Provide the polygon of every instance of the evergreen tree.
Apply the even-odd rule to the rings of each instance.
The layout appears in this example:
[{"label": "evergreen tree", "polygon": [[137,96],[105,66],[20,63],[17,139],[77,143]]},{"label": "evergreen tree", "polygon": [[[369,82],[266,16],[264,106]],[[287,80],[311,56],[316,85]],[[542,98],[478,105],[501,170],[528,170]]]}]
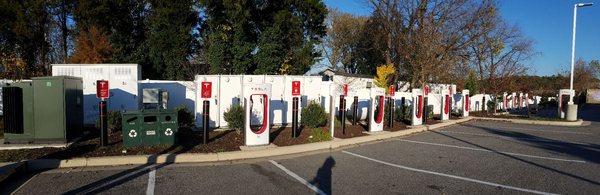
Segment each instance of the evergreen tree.
[{"label": "evergreen tree", "polygon": [[290,0],[276,1],[272,0],[260,1],[243,0],[235,1],[224,1],[202,0],[201,4],[206,10],[206,27],[203,32],[207,40],[206,44],[207,50],[206,57],[211,69],[211,73],[230,74],[304,74],[321,54],[314,50],[314,46],[319,43],[320,38],[325,35],[325,27],[323,23],[327,13],[324,3],[319,0]]},{"label": "evergreen tree", "polygon": [[192,52],[192,49],[195,39],[192,29],[198,24],[198,14],[194,9],[194,5],[192,0],[174,0],[168,1],[156,0],[152,0],[150,15],[148,19],[148,37],[145,44],[147,47],[148,62],[151,70],[146,69],[145,74],[151,78],[172,79],[185,79],[185,72],[181,71],[181,68],[187,61]]},{"label": "evergreen tree", "polygon": [[21,77],[25,78],[42,75],[47,72],[47,67],[49,62],[48,58],[50,51],[50,46],[47,40],[47,36],[49,27],[50,16],[47,9],[48,5],[45,0],[28,0],[20,1],[0,0],[0,56],[5,56],[2,60],[2,67],[12,66],[17,64],[11,64],[7,62],[19,62],[20,72]]}]

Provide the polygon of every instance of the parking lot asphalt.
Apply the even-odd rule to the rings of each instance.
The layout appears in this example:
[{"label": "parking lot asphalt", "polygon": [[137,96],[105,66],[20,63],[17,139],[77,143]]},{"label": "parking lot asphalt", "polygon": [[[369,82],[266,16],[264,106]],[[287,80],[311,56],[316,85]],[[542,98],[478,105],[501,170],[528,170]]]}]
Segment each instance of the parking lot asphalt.
[{"label": "parking lot asphalt", "polygon": [[96,193],[119,194],[309,194],[493,194],[600,194],[600,123],[594,122],[586,127],[561,127],[517,124],[486,121],[472,121],[436,130],[340,150],[310,155],[219,164],[185,164],[64,169],[42,172],[27,178],[15,188],[14,194],[60,194],[64,193],[81,194]]}]

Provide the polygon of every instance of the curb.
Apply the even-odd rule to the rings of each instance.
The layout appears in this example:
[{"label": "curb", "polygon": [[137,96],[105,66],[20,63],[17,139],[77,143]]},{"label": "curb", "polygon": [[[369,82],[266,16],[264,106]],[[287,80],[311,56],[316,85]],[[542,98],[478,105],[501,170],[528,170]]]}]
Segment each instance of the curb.
[{"label": "curb", "polygon": [[330,150],[352,146],[357,146],[365,143],[384,140],[396,137],[403,136],[444,127],[468,121],[474,119],[471,117],[449,121],[432,125],[421,126],[409,129],[393,132],[358,137],[346,139],[336,139],[329,141],[305,144],[271,148],[263,150],[236,151],[217,153],[193,153],[173,154],[151,155],[125,156],[92,157],[86,158],[76,158],[64,160],[52,159],[39,159],[26,161],[26,166],[29,171],[44,170],[48,169],[105,166],[137,165],[150,164],[177,163],[204,163],[243,160],[305,153],[323,150]]},{"label": "curb", "polygon": [[551,121],[537,120],[517,119],[496,118],[482,117],[472,117],[473,119],[480,120],[484,120],[499,121],[516,123],[521,124],[529,124],[540,125],[561,126],[566,126],[570,127],[583,126],[584,122],[582,119],[580,119],[576,121]]}]

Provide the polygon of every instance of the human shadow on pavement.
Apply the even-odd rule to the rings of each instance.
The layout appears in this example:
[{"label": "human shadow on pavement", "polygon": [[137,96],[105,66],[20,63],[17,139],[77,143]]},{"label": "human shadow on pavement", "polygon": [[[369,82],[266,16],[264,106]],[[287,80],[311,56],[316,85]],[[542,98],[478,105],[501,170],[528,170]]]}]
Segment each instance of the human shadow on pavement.
[{"label": "human shadow on pavement", "polygon": [[600,183],[596,181],[589,179],[570,173],[566,172],[547,166],[540,164],[527,160],[502,152],[498,151],[494,149],[490,148],[462,139],[446,134],[441,132],[431,131],[433,133],[446,137],[474,146],[478,148],[484,149],[503,156],[522,162],[528,164],[542,168],[547,170],[567,176],[576,179],[583,181],[588,182],[595,185],[600,185]]},{"label": "human shadow on pavement", "polygon": [[326,194],[332,194],[332,169],[335,165],[335,160],[330,155],[325,161],[322,166],[318,169],[317,174],[310,182],[312,184],[322,191]]}]

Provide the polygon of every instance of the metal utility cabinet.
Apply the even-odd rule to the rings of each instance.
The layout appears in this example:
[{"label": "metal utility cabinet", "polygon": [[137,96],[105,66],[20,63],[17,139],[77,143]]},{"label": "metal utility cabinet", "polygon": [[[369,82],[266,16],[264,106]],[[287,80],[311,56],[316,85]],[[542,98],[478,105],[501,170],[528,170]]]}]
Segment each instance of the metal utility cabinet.
[{"label": "metal utility cabinet", "polygon": [[[3,97],[9,97],[9,99],[22,99],[22,105],[8,105],[6,101],[4,103],[4,113],[19,113],[23,118],[15,117],[19,120],[5,120],[5,124],[10,123],[14,123],[14,129],[7,129],[5,133],[5,143],[24,143],[35,142],[39,143],[54,142],[65,142],[81,134],[83,130],[83,103],[82,82],[81,78],[65,76],[58,76],[54,77],[33,77],[31,82],[27,82],[7,84],[3,89]],[[21,93],[19,96],[18,90],[11,90],[7,88],[20,88]],[[17,91],[16,94],[12,94],[12,91]]]}]

